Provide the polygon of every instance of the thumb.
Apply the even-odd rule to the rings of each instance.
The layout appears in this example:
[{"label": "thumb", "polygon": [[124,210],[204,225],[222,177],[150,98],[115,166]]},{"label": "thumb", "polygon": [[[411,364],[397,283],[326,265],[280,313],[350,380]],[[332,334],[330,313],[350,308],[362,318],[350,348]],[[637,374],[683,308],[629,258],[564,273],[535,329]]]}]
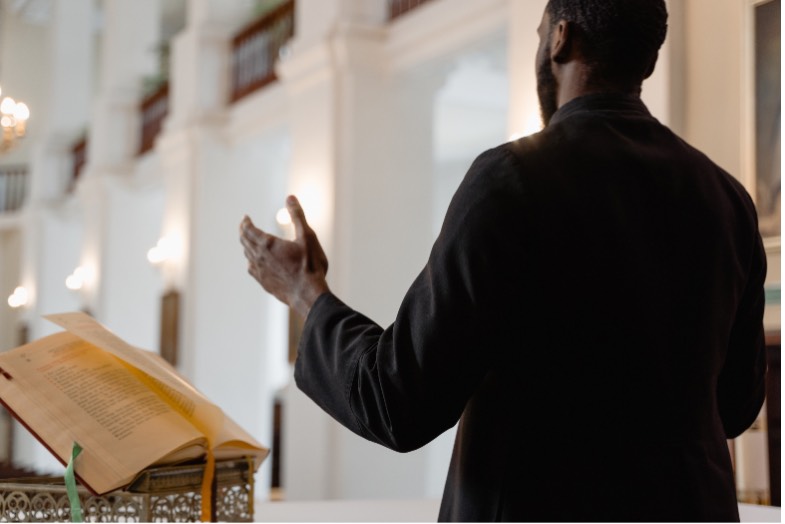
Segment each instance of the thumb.
[{"label": "thumb", "polygon": [[298,200],[294,195],[290,195],[286,201],[286,207],[292,220],[295,230],[295,235],[296,239],[300,240],[304,239],[307,229],[310,229],[308,225],[302,208]]}]

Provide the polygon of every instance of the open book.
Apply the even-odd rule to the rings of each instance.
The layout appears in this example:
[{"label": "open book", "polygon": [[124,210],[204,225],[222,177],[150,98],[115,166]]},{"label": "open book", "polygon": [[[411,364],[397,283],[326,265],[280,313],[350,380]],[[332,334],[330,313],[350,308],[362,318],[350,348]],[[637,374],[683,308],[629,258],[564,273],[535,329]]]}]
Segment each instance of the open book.
[{"label": "open book", "polygon": [[91,491],[99,495],[129,485],[143,469],[150,466],[175,463],[205,457],[210,450],[216,459],[251,457],[257,469],[269,451],[183,379],[172,366],[156,354],[130,346],[85,313],[68,313],[45,317],[67,330],[0,354],[0,402],[65,465],[70,458],[74,441],[84,449],[74,464],[77,478]]}]

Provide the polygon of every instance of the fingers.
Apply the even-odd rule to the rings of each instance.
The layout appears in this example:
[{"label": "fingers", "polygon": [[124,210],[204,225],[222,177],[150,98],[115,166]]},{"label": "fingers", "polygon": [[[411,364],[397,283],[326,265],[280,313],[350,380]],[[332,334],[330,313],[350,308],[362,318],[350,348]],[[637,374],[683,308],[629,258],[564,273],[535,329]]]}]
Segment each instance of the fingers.
[{"label": "fingers", "polygon": [[241,238],[252,238],[256,236],[256,232],[259,231],[255,226],[250,218],[246,214],[242,220],[240,224],[240,230]]},{"label": "fingers", "polygon": [[260,267],[269,256],[270,249],[274,241],[274,237],[265,233],[261,230],[255,227],[250,219],[246,215],[240,225],[240,240],[244,250],[244,255],[247,261],[247,272],[261,284],[262,283]]},{"label": "fingers", "polygon": [[306,220],[303,210],[298,200],[294,195],[290,195],[286,200],[286,207],[291,217],[295,230],[296,239],[300,240],[305,237],[306,231],[309,227]]},{"label": "fingers", "polygon": [[250,218],[246,215],[243,219],[240,225],[240,239],[245,248],[252,248],[256,246],[270,248],[275,239],[274,236],[266,233],[254,225]]}]

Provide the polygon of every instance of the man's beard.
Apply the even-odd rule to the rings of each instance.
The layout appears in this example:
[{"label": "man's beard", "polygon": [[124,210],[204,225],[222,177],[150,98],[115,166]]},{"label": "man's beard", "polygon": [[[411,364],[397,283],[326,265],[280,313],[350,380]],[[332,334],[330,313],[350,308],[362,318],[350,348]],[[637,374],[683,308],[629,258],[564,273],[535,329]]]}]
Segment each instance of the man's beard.
[{"label": "man's beard", "polygon": [[540,107],[540,111],[543,125],[547,126],[558,108],[557,96],[557,83],[551,67],[550,54],[550,44],[538,59],[536,71],[537,89]]}]

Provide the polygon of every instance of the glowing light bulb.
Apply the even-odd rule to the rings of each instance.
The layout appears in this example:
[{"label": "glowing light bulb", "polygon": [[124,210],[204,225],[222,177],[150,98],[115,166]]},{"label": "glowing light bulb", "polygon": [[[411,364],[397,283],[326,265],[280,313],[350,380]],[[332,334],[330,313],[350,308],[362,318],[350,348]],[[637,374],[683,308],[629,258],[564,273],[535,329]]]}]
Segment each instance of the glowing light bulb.
[{"label": "glowing light bulb", "polygon": [[14,108],[13,113],[14,118],[20,121],[25,121],[29,118],[30,114],[29,107],[25,104],[20,102],[16,104]]},{"label": "glowing light bulb", "polygon": [[71,273],[66,279],[65,283],[67,288],[71,290],[78,290],[82,288],[83,284],[82,280],[75,275]]},{"label": "glowing light bulb", "polygon": [[180,255],[181,249],[180,239],[178,235],[172,234],[160,238],[155,246],[148,251],[147,255],[148,261],[152,264],[157,265],[169,261],[177,259]]},{"label": "glowing light bulb", "polygon": [[28,301],[29,297],[28,291],[23,286],[19,286],[15,288],[15,289],[13,294],[8,297],[8,305],[13,308],[17,308],[26,305]]},{"label": "glowing light bulb", "polygon": [[0,118],[0,126],[7,128],[9,127],[13,127],[14,123],[12,118],[9,116],[2,116],[2,118]]},{"label": "glowing light bulb", "polygon": [[147,258],[150,263],[155,265],[159,264],[164,261],[165,257],[164,258],[163,250],[158,246],[149,249],[147,254]]},{"label": "glowing light bulb", "polygon": [[9,97],[5,97],[0,104],[0,112],[6,115],[12,115],[14,111],[16,104],[14,100]]},{"label": "glowing light bulb", "polygon": [[89,271],[84,266],[79,266],[74,269],[73,273],[67,277],[65,283],[67,288],[74,291],[82,289],[84,285],[89,278]]},{"label": "glowing light bulb", "polygon": [[291,224],[292,222],[291,216],[286,208],[281,208],[276,215],[276,220],[279,225],[283,227]]},{"label": "glowing light bulb", "polygon": [[84,281],[84,269],[80,266],[75,269],[66,279],[65,283],[67,288],[71,290],[78,290],[82,288]]}]

